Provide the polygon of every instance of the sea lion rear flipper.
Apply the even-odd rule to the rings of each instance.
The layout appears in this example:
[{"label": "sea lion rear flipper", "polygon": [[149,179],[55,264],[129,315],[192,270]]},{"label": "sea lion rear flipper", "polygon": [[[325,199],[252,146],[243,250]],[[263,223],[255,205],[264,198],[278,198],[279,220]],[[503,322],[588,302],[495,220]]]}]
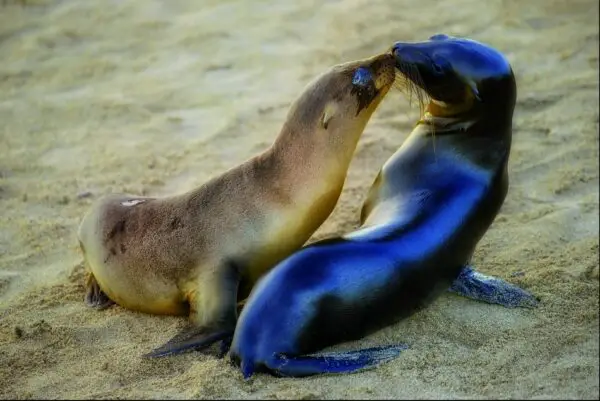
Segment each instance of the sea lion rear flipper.
[{"label": "sea lion rear flipper", "polygon": [[535,296],[524,290],[516,286],[496,277],[484,275],[474,270],[473,266],[467,264],[462,270],[457,278],[452,284],[448,291],[476,300],[500,305],[511,308],[519,307],[532,308],[537,307],[539,300]]},{"label": "sea lion rear flipper", "polygon": [[181,353],[195,350],[197,351],[208,347],[218,341],[227,341],[233,334],[232,330],[228,330],[212,329],[204,327],[195,327],[193,326],[183,330],[163,345],[144,355],[144,357],[158,357]]},{"label": "sea lion rear flipper", "polygon": [[107,308],[116,303],[110,299],[101,289],[94,276],[94,275],[88,272],[87,275],[85,284],[86,290],[85,302],[87,306],[98,310],[102,310]]},{"label": "sea lion rear flipper", "polygon": [[[322,353],[310,355],[293,357],[284,355],[276,355],[267,365],[273,373],[281,376],[294,377],[299,377],[327,373],[349,373],[372,368],[397,357],[404,350],[409,347],[405,345],[399,344],[375,347],[353,351]],[[246,368],[244,375],[252,375],[252,372]]]}]

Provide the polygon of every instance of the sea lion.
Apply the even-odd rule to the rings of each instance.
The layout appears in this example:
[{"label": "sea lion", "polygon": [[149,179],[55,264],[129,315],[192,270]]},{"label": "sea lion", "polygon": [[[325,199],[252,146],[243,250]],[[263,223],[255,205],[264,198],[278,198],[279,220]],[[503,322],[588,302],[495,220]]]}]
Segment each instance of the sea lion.
[{"label": "sea lion", "polygon": [[279,135],[271,146],[262,153],[210,180],[199,187],[181,195],[159,198],[124,195],[108,195],[93,205],[80,224],[78,238],[88,271],[86,301],[91,307],[103,308],[114,302],[123,307],[145,313],[171,315],[189,315],[192,325],[147,356],[159,356],[191,349],[232,335],[237,318],[236,301],[245,297],[256,280],[279,261],[301,247],[331,213],[340,195],[357,142],[372,114],[393,83],[395,76],[394,57],[386,54],[334,66],[311,82],[291,107]]},{"label": "sea lion", "polygon": [[499,51],[475,41],[436,34],[427,41],[415,43],[397,42],[392,49],[400,77],[430,98],[426,111],[410,135],[395,154],[385,163],[373,184],[362,209],[361,228],[338,238],[326,239],[307,246],[282,261],[257,283],[239,317],[230,352],[231,361],[240,367],[244,377],[249,378],[254,372],[265,371],[278,376],[304,376],[325,373],[351,372],[373,366],[396,357],[407,346],[399,344],[340,353],[314,354],[325,347],[361,338],[410,315],[447,289],[478,299],[508,306],[533,307],[537,301],[529,293],[504,281],[475,272],[469,262],[477,244],[495,218],[506,196],[508,184],[507,166],[511,145],[512,119],[516,96],[516,82],[510,63]]}]

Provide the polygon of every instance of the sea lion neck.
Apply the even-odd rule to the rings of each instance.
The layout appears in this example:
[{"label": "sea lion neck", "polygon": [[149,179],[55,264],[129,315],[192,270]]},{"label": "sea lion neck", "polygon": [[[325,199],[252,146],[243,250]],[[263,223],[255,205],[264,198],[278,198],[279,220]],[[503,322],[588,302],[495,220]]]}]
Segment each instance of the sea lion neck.
[{"label": "sea lion neck", "polygon": [[466,113],[472,109],[473,107],[472,101],[466,101],[462,103],[456,104],[452,104],[441,102],[442,101],[431,100],[429,104],[426,106],[425,111],[430,115],[435,117],[450,118],[460,118],[460,115]]},{"label": "sea lion neck", "polygon": [[[346,131],[344,140],[324,137],[330,133],[307,133],[306,129],[295,124],[284,124],[277,138],[270,148],[266,151],[263,157],[278,166],[277,170],[281,177],[289,174],[290,179],[303,181],[307,184],[312,181],[335,183],[343,184],[349,164],[364,127],[356,127],[355,133]],[[298,169],[302,169],[303,174],[298,174]]]},{"label": "sea lion neck", "polygon": [[460,135],[465,134],[471,137],[476,136],[482,141],[499,141],[510,147],[512,132],[512,122],[516,99],[516,84],[514,79],[512,75],[501,79],[491,79],[479,84],[480,99],[471,98],[460,104],[450,104],[432,100],[427,106],[419,123],[429,126],[430,135]]},{"label": "sea lion neck", "polygon": [[[422,148],[429,148],[434,161],[446,154],[466,160],[473,166],[489,171],[498,171],[507,165],[510,152],[512,138],[510,125],[506,126],[496,126],[483,118],[475,116],[471,118],[447,118],[427,115],[417,123],[411,135],[413,139],[412,141],[415,151],[423,152]],[[405,156],[414,154],[406,151]]]}]

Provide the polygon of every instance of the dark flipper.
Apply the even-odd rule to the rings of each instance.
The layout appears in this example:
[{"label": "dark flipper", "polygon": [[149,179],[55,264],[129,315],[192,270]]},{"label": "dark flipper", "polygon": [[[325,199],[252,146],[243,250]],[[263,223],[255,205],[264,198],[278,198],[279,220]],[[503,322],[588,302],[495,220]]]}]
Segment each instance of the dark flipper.
[{"label": "dark flipper", "polygon": [[[406,345],[399,344],[397,345],[390,345],[345,352],[335,352],[293,357],[282,355],[276,356],[268,366],[273,374],[280,376],[293,377],[301,377],[319,374],[334,373],[349,373],[376,367],[376,366],[393,359],[399,356],[402,351],[408,348]],[[244,369],[244,365],[242,368],[246,380],[252,373],[251,369]]]},{"label": "dark flipper", "polygon": [[90,273],[88,273],[85,284],[86,289],[85,302],[87,306],[98,310],[102,310],[107,308],[115,304],[100,288],[94,276]]},{"label": "dark flipper", "polygon": [[449,291],[472,299],[494,304],[498,304],[510,308],[520,307],[529,308],[533,308],[537,306],[539,302],[537,298],[528,292],[520,288],[501,279],[492,276],[488,276],[475,271],[471,265],[466,265],[461,272],[458,277],[452,284]]},{"label": "dark flipper", "polygon": [[179,333],[166,343],[163,345],[144,355],[144,357],[159,357],[193,351],[198,351],[206,348],[218,341],[227,339],[232,336],[233,332],[230,330],[223,330],[219,329],[213,330],[202,327],[191,327]]},{"label": "dark flipper", "polygon": [[233,338],[233,332],[232,334],[226,337],[225,339],[221,340],[221,341],[218,354],[217,353],[217,358],[222,359],[228,352],[231,346],[231,345]]},{"label": "dark flipper", "polygon": [[[231,333],[231,334],[227,336],[222,340],[221,341],[217,355],[217,359],[223,359],[230,349],[233,338],[233,333]],[[244,300],[237,303],[237,313],[238,317],[245,304],[247,300],[247,299]]]},{"label": "dark flipper", "polygon": [[191,309],[191,317],[198,311],[202,311],[201,316],[207,311],[202,308],[202,299],[195,294],[213,293],[216,287],[219,297],[219,306],[209,320],[210,324],[206,326],[192,326],[185,329],[163,345],[144,355],[146,357],[159,357],[191,351],[199,351],[207,348],[218,341],[222,341],[218,357],[227,352],[236,326],[238,305],[236,304],[240,274],[240,268],[236,263],[229,261],[218,270],[221,274],[214,276],[212,280],[204,280],[201,284],[205,286],[188,298]]}]

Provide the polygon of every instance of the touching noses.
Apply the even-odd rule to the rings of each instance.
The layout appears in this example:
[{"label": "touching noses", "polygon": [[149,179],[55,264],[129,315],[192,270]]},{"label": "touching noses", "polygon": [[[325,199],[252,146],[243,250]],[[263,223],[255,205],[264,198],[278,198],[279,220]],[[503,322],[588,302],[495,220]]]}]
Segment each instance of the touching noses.
[{"label": "touching noses", "polygon": [[411,43],[396,42],[392,48],[392,54],[395,56],[397,64],[401,63],[416,64],[423,63],[427,57],[423,51],[419,48],[419,44]]}]

